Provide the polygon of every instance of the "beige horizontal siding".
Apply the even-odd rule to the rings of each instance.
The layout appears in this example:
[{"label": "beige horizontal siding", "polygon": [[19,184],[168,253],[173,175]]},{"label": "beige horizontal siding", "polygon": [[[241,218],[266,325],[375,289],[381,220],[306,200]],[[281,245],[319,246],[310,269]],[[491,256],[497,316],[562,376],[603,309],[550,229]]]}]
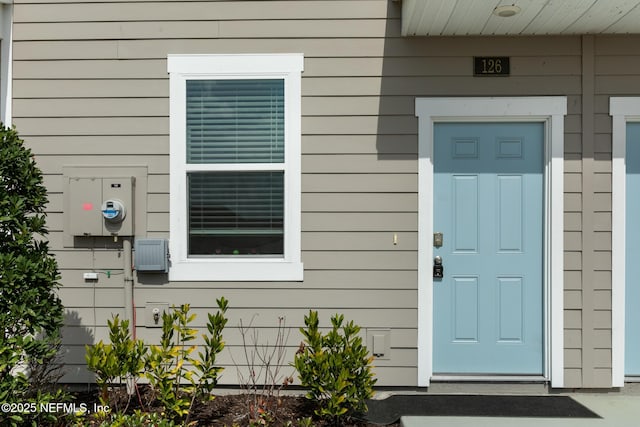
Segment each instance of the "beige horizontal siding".
[{"label": "beige horizontal siding", "polygon": [[[184,285],[180,288],[175,287],[165,290],[159,296],[157,288],[152,287],[139,289],[135,298],[141,303],[147,301],[166,301],[176,305],[185,304],[190,304],[193,309],[215,310],[215,300],[214,295],[223,296],[228,299],[233,310],[249,310],[255,307],[265,308],[271,310],[283,310],[283,301],[286,301],[287,309],[307,309],[311,308],[328,310],[344,308],[353,309],[400,309],[410,306],[418,292],[414,289],[401,290],[397,289],[381,289],[364,292],[358,289],[340,290],[340,298],[337,302],[335,296],[323,289],[308,289],[302,286],[281,290],[265,288],[261,289],[255,289],[248,293],[241,289],[232,289],[216,290],[215,293],[201,291],[185,292],[188,287]],[[302,323],[302,318],[292,320],[288,319],[289,323],[298,324]],[[272,319],[273,326],[277,326],[277,317]],[[199,322],[206,322],[205,315]],[[286,312],[279,315],[289,317]],[[243,321],[247,322],[252,318],[248,318]]]},{"label": "beige horizontal siding", "polygon": [[168,153],[169,147],[169,135],[67,135],[61,136],[39,135],[32,135],[27,138],[26,142],[32,150],[40,155],[55,155],[68,156],[80,154],[87,155],[102,155],[110,153],[117,153],[125,155],[156,155],[160,153]]},{"label": "beige horizontal siding", "polygon": [[[415,331],[410,330],[396,329],[390,337],[390,347],[404,352],[404,358],[412,357],[407,350],[417,338]],[[273,318],[271,327],[249,328],[251,321],[254,317],[243,320],[244,327],[258,333],[258,342],[262,344],[268,343],[273,344],[277,338],[279,318]],[[297,349],[303,337],[298,328],[305,326],[301,321],[290,324],[292,319],[285,319],[285,327],[280,331],[284,333],[286,346]],[[62,338],[64,344],[79,346],[84,345],[86,329],[80,326],[70,326],[66,328],[67,333]],[[236,351],[243,343],[241,334],[239,330],[239,325],[227,325],[227,331],[229,332],[225,338],[225,344]],[[100,341],[108,342],[109,336],[109,330],[105,327],[99,327],[91,330],[95,344]],[[160,340],[161,334],[161,328],[150,328],[145,331],[144,341],[149,342],[156,342]],[[201,335],[208,332],[204,327],[198,327],[198,336],[193,344],[200,345],[204,344]],[[393,362],[378,360],[377,365],[384,362],[388,365]],[[360,335],[365,338],[367,330],[362,330]],[[246,337],[250,344],[252,341],[252,335]],[[324,333],[329,328],[320,328]]]},{"label": "beige horizontal siding", "polygon": [[[302,167],[305,173],[361,173],[372,174],[395,173],[417,173],[418,164],[417,159],[417,155],[409,156],[405,154],[400,154],[396,155],[392,154],[387,155],[383,161],[380,160],[378,155],[374,155],[354,154],[355,155],[343,154],[315,155],[307,154],[302,157]],[[326,124],[331,127],[331,122]]]},{"label": "beige horizontal siding", "polygon": [[316,0],[296,2],[283,1],[265,2],[260,1],[224,2],[192,2],[170,1],[162,2],[156,7],[150,7],[148,3],[135,1],[111,3],[74,2],[54,4],[46,4],[16,1],[22,5],[14,11],[14,22],[90,22],[113,21],[119,22],[136,21],[177,21],[239,19],[272,20],[285,19],[289,20],[312,19],[336,19],[387,18],[387,1],[349,0],[337,2]]},{"label": "beige horizontal siding", "polygon": [[[114,152],[132,155],[142,155],[162,153],[168,153],[169,147],[169,135],[128,135],[124,136],[110,135],[70,135],[60,136],[38,135],[30,135],[26,141],[30,147],[40,154],[56,154],[67,155],[80,153],[89,154],[106,154]],[[328,137],[321,135],[302,135],[302,154],[361,154],[374,155],[384,158],[399,158],[395,155],[402,155],[408,159],[415,159],[417,151],[417,135],[382,135],[378,137],[374,134],[369,135],[332,135]]]},{"label": "beige horizontal siding", "polygon": [[94,40],[129,39],[231,38],[257,38],[340,37],[366,37],[371,34],[384,32],[387,22],[383,19],[374,20],[361,18],[355,26],[348,20],[302,20],[245,21],[237,21],[166,21],[98,22],[32,23],[16,23],[14,27],[14,36],[23,40],[67,40],[90,39]]},{"label": "beige horizontal siding", "polygon": [[52,118],[89,117],[96,118],[105,117],[110,119],[114,117],[162,117],[166,120],[169,114],[168,99],[160,98],[111,98],[68,98],[64,99],[54,98],[43,98],[39,99],[29,98],[18,99],[14,103],[14,108],[20,111],[29,111],[29,118],[42,117]]},{"label": "beige horizontal siding", "polygon": [[[59,294],[60,298],[64,300],[66,306],[79,307],[120,307],[124,306],[124,301],[125,297],[123,289],[115,287],[111,288],[98,288],[95,286],[88,287],[86,284],[84,288],[72,288],[65,285],[60,289]],[[121,271],[116,273],[122,274]]]},{"label": "beige horizontal siding", "polygon": [[339,251],[343,250],[352,251],[358,250],[367,251],[372,249],[379,250],[381,249],[399,251],[417,251],[417,233],[413,232],[304,232],[302,235],[302,247],[303,251]]},{"label": "beige horizontal siding", "polygon": [[415,194],[406,193],[309,193],[303,196],[302,201],[302,209],[306,212],[361,212],[365,211],[386,212],[417,212],[417,202]]},{"label": "beige horizontal siding", "polygon": [[[149,173],[166,173],[169,162],[167,154],[155,155],[146,155],[143,163],[141,157],[122,154],[103,154],[98,158],[94,155],[80,152],[76,155],[66,155],[62,156],[48,155],[44,155],[38,156],[37,160],[39,168],[45,173],[53,173],[60,170],[62,166],[73,165],[94,165],[101,164],[105,165],[132,166],[143,164],[149,167]],[[28,132],[25,132],[20,135],[28,139],[29,135]]]},{"label": "beige horizontal siding", "polygon": [[343,251],[339,252],[327,251],[307,251],[303,253],[302,260],[305,264],[305,268],[310,269],[320,269],[324,270],[337,269],[370,270],[413,270],[417,268],[417,251],[413,252],[387,251],[376,250],[368,253],[360,251]]},{"label": "beige horizontal siding", "polygon": [[640,56],[637,51],[630,51],[623,55],[610,55],[605,51],[598,53],[595,64],[597,74],[601,76],[608,75],[623,76],[640,74]]},{"label": "beige horizontal siding", "polygon": [[374,77],[352,78],[314,78],[307,80],[302,95],[311,96],[318,96],[326,92],[325,86],[334,87],[338,92],[347,95],[373,95],[381,88],[384,93],[392,92],[399,95],[430,96],[446,96],[460,93],[470,96],[487,96],[498,91],[506,93],[515,93],[526,87],[526,95],[547,95],[551,93],[557,93],[576,94],[580,92],[580,80],[575,76],[557,76],[552,79],[533,76],[512,77],[507,80],[491,79],[479,85],[477,78],[448,76],[424,77],[386,77],[382,78]]},{"label": "beige horizontal siding", "polygon": [[[415,270],[359,270],[345,269],[343,270],[306,270],[304,284],[287,282],[269,282],[269,289],[319,289],[329,292],[334,292],[342,290],[356,289],[362,292],[373,289],[416,290],[417,274]],[[93,284],[84,280],[82,274],[88,271],[100,271],[99,277],[94,286],[101,288],[123,288],[122,268],[110,270],[97,265],[87,264],[75,269],[67,268],[61,270],[62,277],[61,282],[66,287],[77,289],[93,288]],[[216,295],[222,296],[226,289],[264,289],[266,285],[262,282],[234,282],[232,283],[217,283],[215,289]],[[194,292],[202,292],[211,291],[211,284],[204,282],[194,282],[186,284],[178,282],[178,283],[163,284],[161,289],[187,289]],[[151,273],[145,274],[140,272],[141,280],[158,277]],[[160,289],[151,284],[146,284],[152,289],[157,291]],[[111,271],[112,275],[107,277],[107,271]]]},{"label": "beige horizontal siding", "polygon": [[40,58],[22,61],[14,59],[13,68],[15,75],[22,79],[121,79],[125,78],[134,79],[146,79],[150,78],[163,79],[167,78],[166,57],[158,60],[139,60],[133,59],[125,61],[114,61],[113,58],[101,60],[64,60],[60,59],[46,60]]},{"label": "beige horizontal siding", "polygon": [[[386,93],[392,92],[402,96],[418,95],[445,96],[452,91],[446,87],[455,88],[457,93],[478,96],[488,95],[498,90],[515,92],[518,88],[527,87],[527,95],[539,96],[554,92],[577,93],[581,87],[579,78],[568,76],[562,76],[555,79],[543,79],[535,77],[523,77],[510,79],[506,84],[492,79],[487,84],[479,85],[476,79],[461,77],[434,77],[430,78],[416,77],[392,77],[383,79],[378,77],[318,78],[306,79],[302,89],[303,96],[321,96],[326,93],[354,96],[376,96],[381,89]],[[20,80],[16,78],[14,88],[15,98],[82,98],[135,97],[168,97],[168,80],[141,79],[137,80],[126,79],[112,80],[55,80],[56,85],[52,86],[49,80]],[[409,117],[403,117],[398,120],[414,120]]]},{"label": "beige horizontal siding", "polygon": [[302,216],[303,230],[308,231],[416,231],[418,218],[416,213],[394,212],[390,213],[386,212],[377,213],[347,212],[342,213],[326,212],[319,213],[315,212],[303,212]]},{"label": "beige horizontal siding", "polygon": [[324,153],[343,154],[351,154],[355,153],[370,154],[377,154],[382,158],[389,154],[406,154],[416,156],[418,146],[417,135],[332,135],[328,137],[321,135],[302,135],[302,150],[303,154],[320,154]]},{"label": "beige horizontal siding", "polygon": [[[443,76],[451,76],[468,77],[469,57],[431,56],[427,58],[418,56],[380,58],[382,57],[311,57],[305,56],[304,77],[366,77]],[[63,79],[73,78],[84,79],[117,78],[166,78],[166,57],[158,59],[131,59],[124,61],[103,60],[87,58],[83,60],[59,59],[46,60],[41,58],[14,61],[14,71],[24,79],[52,78]],[[511,58],[511,74],[515,76],[566,75],[576,75],[579,71],[579,57],[574,56],[560,57],[536,57],[516,56]]]},{"label": "beige horizontal siding", "polygon": [[569,212],[573,211],[574,212],[579,211],[581,204],[581,193],[565,193],[564,202],[565,206],[565,210]]},{"label": "beige horizontal siding", "polygon": [[287,52],[303,52],[310,57],[382,57],[386,55],[393,57],[418,56],[460,56],[489,55],[497,50],[504,55],[522,56],[524,51],[529,56],[575,56],[579,43],[579,38],[551,38],[491,39],[484,38],[466,39],[462,44],[460,38],[432,39],[438,43],[422,43],[420,38],[393,38],[385,39],[378,33],[378,37],[362,38],[289,38],[283,39],[265,38],[213,39],[186,38],[182,39],[144,40],[111,40],[21,41],[16,40],[14,54],[15,60],[38,59],[104,59],[108,58],[129,59],[165,59],[167,53],[205,53],[214,51],[218,53]]},{"label": "beige horizontal siding", "polygon": [[[217,295],[231,299],[229,339],[230,349],[240,345],[237,323],[259,313],[256,322],[268,338],[274,335],[274,319],[285,314],[294,335],[309,307],[319,307],[325,324],[337,310],[366,328],[391,328],[392,356],[376,369],[382,385],[417,385],[417,143],[415,96],[493,96],[568,95],[568,115],[565,119],[565,378],[567,386],[605,384],[610,375],[611,317],[611,127],[607,104],[611,95],[640,93],[638,37],[595,37],[595,94],[584,101],[580,37],[504,37],[400,38],[400,7],[386,0],[304,1],[219,1],[215,2],[16,0],[14,8],[13,87],[15,124],[36,155],[50,193],[49,214],[50,241],[62,271],[62,296],[69,308],[70,382],[91,379],[82,366],[85,340],[106,338],[106,321],[115,312],[122,312],[123,282],[121,253],[113,249],[63,248],[64,188],[62,165],[144,165],[148,166],[146,236],[168,237],[169,216],[168,97],[167,53],[208,53],[303,52],[305,59],[302,88],[302,242],[305,279],[303,283],[164,283],[165,277],[140,274],[135,293],[139,336],[156,340],[158,329],[144,329],[144,304],[150,301],[193,302],[201,320]],[[511,56],[511,75],[507,78],[476,78],[471,75],[472,56]],[[593,168],[583,169],[583,102],[594,103]],[[594,289],[583,289],[583,261],[596,258],[593,275]],[[225,354],[225,383],[237,382],[234,365]],[[86,283],[81,274],[87,271],[101,271],[97,284]],[[585,320],[594,324],[588,340],[582,339]],[[592,172],[593,189],[586,193],[584,174]],[[588,229],[595,248],[582,247]],[[595,368],[583,373],[585,357]],[[595,206],[595,211],[585,216],[582,206]],[[593,310],[583,301],[594,300]],[[584,218],[594,218],[586,227]]]},{"label": "beige horizontal siding", "polygon": [[[23,80],[16,76],[13,89],[15,99],[26,98],[106,98],[116,97],[121,98],[159,97],[168,98],[168,79],[130,79],[124,80],[116,79],[75,80],[71,79],[43,80]],[[16,111],[19,117],[20,112]]]},{"label": "beige horizontal siding", "polygon": [[303,174],[302,179],[302,188],[303,192],[361,192],[365,193],[390,192],[404,192],[417,193],[418,182],[416,174],[386,174],[382,175],[352,174]]},{"label": "beige horizontal siding", "polygon": [[[54,118],[20,118],[18,117],[14,119],[14,123],[17,127],[34,130],[24,136],[38,135],[49,136],[74,135],[167,135],[169,128],[167,118],[153,117],[95,117],[87,118],[83,117],[63,118],[58,117]],[[29,122],[35,121],[34,125]]]},{"label": "beige horizontal siding", "polygon": [[[348,311],[350,320],[360,325],[364,325],[368,328],[405,328],[405,325],[415,324],[417,320],[417,309],[383,309],[379,308],[369,309],[352,308]],[[124,319],[124,310],[120,307],[107,308],[103,307],[78,307],[70,309],[82,323],[84,319],[94,319],[94,311],[97,325],[106,325],[113,315],[117,314]],[[255,326],[262,327],[274,325],[274,320],[283,314],[283,308],[260,308],[260,316],[256,317]],[[238,308],[228,311],[229,325],[237,325],[240,319],[251,319],[256,312],[256,308]],[[310,305],[306,308],[286,309],[286,315],[288,319],[298,319],[301,323],[310,308],[314,309],[314,305]],[[341,307],[333,307],[328,309],[318,308],[319,317],[325,321],[322,325],[330,325],[329,321],[330,317],[340,311]],[[192,311],[199,319],[204,319],[211,308],[207,309],[193,309]],[[138,307],[136,314],[137,319],[144,319],[144,311]],[[211,296],[212,304],[216,304],[213,299],[222,295],[208,291]],[[159,302],[160,298],[154,298],[153,302]]]}]

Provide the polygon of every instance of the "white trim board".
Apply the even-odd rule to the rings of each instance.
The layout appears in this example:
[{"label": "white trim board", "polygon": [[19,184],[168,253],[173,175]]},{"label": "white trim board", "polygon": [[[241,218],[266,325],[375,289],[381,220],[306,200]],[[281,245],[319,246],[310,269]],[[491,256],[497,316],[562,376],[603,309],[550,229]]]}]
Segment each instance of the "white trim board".
[{"label": "white trim board", "polygon": [[[170,235],[169,246],[171,257],[169,281],[303,281],[304,270],[301,255],[301,75],[304,64],[303,54],[245,54],[167,55],[167,69],[169,73],[170,131]],[[188,164],[186,158],[186,81],[200,79],[280,79],[284,80],[285,98],[285,161],[281,164],[248,163],[241,165],[205,164]],[[242,170],[246,171],[267,170],[283,170],[285,179],[284,224],[284,254],[280,257],[189,257],[187,241],[188,227],[187,202],[187,173],[194,171],[213,171],[217,170]]]},{"label": "white trim board", "polygon": [[418,187],[419,231],[418,244],[418,386],[428,386],[432,378],[433,281],[431,272],[433,223],[433,205],[431,196],[433,187],[433,128],[435,122],[495,122],[524,121],[545,123],[545,163],[544,167],[545,209],[544,242],[545,338],[545,366],[544,377],[551,381],[551,387],[564,387],[563,259],[564,171],[564,118],[567,108],[567,99],[563,96],[550,97],[488,97],[466,98],[416,98],[415,113],[418,118],[418,131],[419,155],[418,166],[419,182]]},{"label": "white trim board", "polygon": [[12,30],[13,4],[0,4],[0,102],[0,119],[5,127],[11,127],[12,121]]},{"label": "white trim board", "polygon": [[612,387],[623,387],[625,380],[625,365],[624,361],[625,353],[625,319],[626,243],[626,223],[626,126],[628,122],[640,122],[640,97],[611,97],[610,102],[610,114],[612,118]]}]

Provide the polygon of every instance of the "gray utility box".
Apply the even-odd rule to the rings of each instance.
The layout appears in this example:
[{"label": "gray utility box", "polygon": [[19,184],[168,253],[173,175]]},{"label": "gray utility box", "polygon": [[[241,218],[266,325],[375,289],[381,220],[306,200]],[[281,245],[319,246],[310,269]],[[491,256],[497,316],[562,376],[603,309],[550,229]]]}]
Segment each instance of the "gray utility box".
[{"label": "gray utility box", "polygon": [[[69,177],[66,196],[67,200],[69,233],[73,236],[110,236],[114,235],[127,236],[134,236],[134,220],[133,197],[135,178],[130,176],[128,177]],[[108,203],[115,203],[124,208],[114,219],[108,219],[103,207]]]},{"label": "gray utility box", "polygon": [[135,249],[134,260],[135,269],[139,272],[146,272],[167,273],[169,266],[168,241],[165,239],[139,239],[135,239],[134,248]]}]

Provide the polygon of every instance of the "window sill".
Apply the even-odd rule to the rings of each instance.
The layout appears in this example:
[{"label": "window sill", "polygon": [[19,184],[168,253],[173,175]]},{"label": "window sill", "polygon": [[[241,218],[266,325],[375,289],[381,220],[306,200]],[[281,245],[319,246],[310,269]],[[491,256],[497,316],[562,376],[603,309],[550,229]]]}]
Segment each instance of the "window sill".
[{"label": "window sill", "polygon": [[226,258],[218,260],[206,259],[192,259],[171,263],[169,274],[169,281],[303,281],[303,263],[270,259],[255,260],[251,259],[239,259],[235,260]]}]

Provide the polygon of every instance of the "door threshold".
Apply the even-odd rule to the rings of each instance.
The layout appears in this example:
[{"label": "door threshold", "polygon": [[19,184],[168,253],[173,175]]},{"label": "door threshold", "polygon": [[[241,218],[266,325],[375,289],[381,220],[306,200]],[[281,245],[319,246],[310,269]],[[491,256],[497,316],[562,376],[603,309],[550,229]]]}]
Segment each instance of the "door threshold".
[{"label": "door threshold", "polygon": [[440,374],[431,376],[431,382],[532,382],[539,383],[546,382],[549,380],[543,376],[531,375],[454,375]]}]

